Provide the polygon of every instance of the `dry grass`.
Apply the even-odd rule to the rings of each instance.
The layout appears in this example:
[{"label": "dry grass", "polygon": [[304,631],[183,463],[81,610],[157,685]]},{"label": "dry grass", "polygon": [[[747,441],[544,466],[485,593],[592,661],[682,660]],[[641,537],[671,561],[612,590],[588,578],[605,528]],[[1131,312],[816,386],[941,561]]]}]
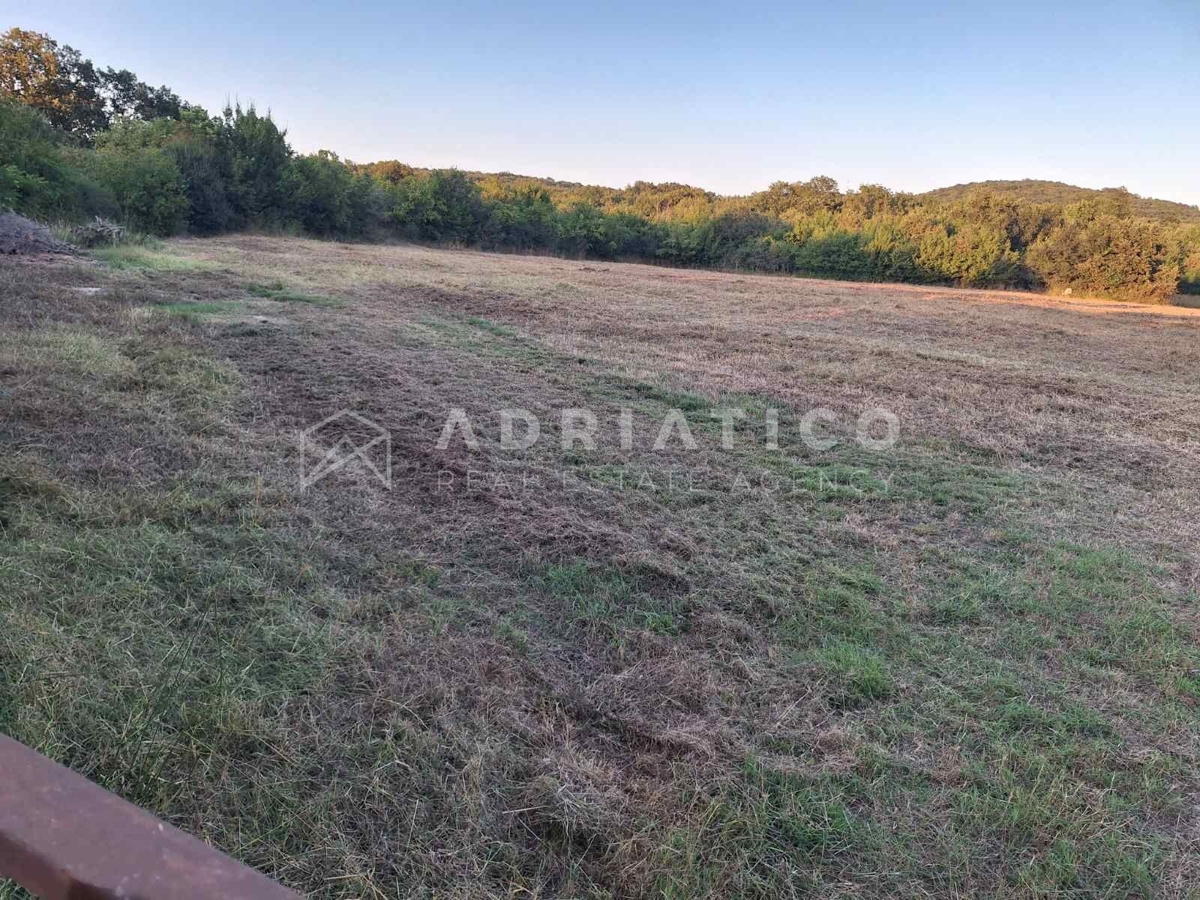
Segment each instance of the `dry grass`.
[{"label": "dry grass", "polygon": [[[0,468],[0,727],[280,878],[317,896],[1184,896],[1196,881],[1197,704],[1200,688],[1196,630],[1200,312],[1009,294],[791,280],[435,250],[242,237],[178,242],[103,265],[67,261],[0,271],[0,438],[6,449]],[[358,410],[392,433],[394,489],[384,492],[366,471],[346,470],[300,494],[297,433],[342,407]],[[903,439],[889,452],[868,453],[849,438],[855,416],[876,405],[899,414]],[[557,413],[576,405],[596,410],[604,437],[595,451],[558,449]],[[528,408],[541,418],[544,440],[521,454],[498,447],[498,409]],[[800,445],[796,417],[816,405],[839,413],[839,447],[821,454]],[[467,409],[482,441],[479,451],[434,448],[449,407]],[[649,449],[664,412],[686,410],[700,448]],[[708,412],[728,404],[751,410],[728,450]],[[615,426],[620,409],[634,409],[636,448],[621,451]],[[761,412],[779,406],[781,451],[766,449]]]}]

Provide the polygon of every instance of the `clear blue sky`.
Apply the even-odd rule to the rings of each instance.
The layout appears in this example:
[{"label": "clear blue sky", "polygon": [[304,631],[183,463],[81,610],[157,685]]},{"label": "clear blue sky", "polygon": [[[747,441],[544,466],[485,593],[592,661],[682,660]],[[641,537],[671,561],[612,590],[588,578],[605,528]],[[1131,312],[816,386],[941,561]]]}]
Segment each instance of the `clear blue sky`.
[{"label": "clear blue sky", "polygon": [[39,4],[0,0],[0,22],[46,32],[105,66],[124,67],[216,112],[228,97],[270,108],[298,151],[330,149],[359,162],[392,157],[417,165],[508,171],[620,186],[638,179],[687,182],[729,194],[759,189],[772,181],[829,174],[847,188],[870,181],[909,191],[986,178],[1038,177],[1096,187],[1125,185],[1138,193],[1200,204],[1200,4],[1195,0],[1043,0],[891,2],[691,3],[500,3],[305,2],[270,3],[56,0]]}]

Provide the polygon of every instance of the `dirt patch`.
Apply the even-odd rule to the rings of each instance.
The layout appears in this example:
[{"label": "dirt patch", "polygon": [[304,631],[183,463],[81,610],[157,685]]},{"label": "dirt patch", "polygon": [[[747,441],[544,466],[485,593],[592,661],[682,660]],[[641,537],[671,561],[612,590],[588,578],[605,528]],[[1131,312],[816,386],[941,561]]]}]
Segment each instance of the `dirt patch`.
[{"label": "dirt patch", "polygon": [[51,253],[74,254],[75,250],[71,245],[57,238],[49,229],[27,218],[11,213],[2,213],[0,217],[0,254],[36,254]]}]

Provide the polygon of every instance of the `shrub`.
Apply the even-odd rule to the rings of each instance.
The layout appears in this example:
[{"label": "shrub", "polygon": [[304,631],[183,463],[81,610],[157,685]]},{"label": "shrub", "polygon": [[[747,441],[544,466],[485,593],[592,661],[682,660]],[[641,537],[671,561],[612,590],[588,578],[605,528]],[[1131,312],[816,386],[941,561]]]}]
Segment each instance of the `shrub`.
[{"label": "shrub", "polygon": [[1147,221],[1122,219],[1110,214],[1100,214],[1085,221],[1078,217],[1068,218],[1032,246],[1027,255],[1028,265],[1052,287],[1107,297],[1155,302],[1163,302],[1179,290],[1181,270],[1178,244],[1173,242],[1161,226]]},{"label": "shrub", "polygon": [[193,137],[186,137],[169,143],[166,149],[179,169],[190,210],[188,225],[191,231],[202,234],[212,234],[231,229],[238,220],[227,190],[228,178],[227,167],[213,142]]},{"label": "shrub", "polygon": [[309,232],[324,236],[340,235],[357,236],[370,233],[383,224],[387,199],[384,190],[369,175],[354,172],[339,160],[336,154],[321,150],[318,154],[296,158],[291,165],[286,182],[290,219]]},{"label": "shrub", "polygon": [[550,248],[554,243],[556,235],[555,225],[557,213],[545,189],[536,187],[519,187],[515,188],[502,188],[489,200],[487,221],[484,227],[483,244],[492,247],[511,247],[519,249]]},{"label": "shrub", "polygon": [[278,128],[269,115],[259,115],[254,106],[244,108],[238,105],[223,110],[223,118],[217,134],[218,150],[227,162],[228,181],[226,190],[235,215],[235,224],[279,224],[285,216],[284,178],[292,152],[286,140],[286,132]]},{"label": "shrub", "polygon": [[325,150],[315,154],[292,159],[285,175],[285,193],[288,205],[288,218],[310,233],[323,236],[361,232],[366,225],[356,213],[354,198],[355,177],[339,160],[337,156]]},{"label": "shrub", "polygon": [[796,248],[794,260],[797,272],[824,277],[868,279],[872,277],[873,261],[865,249],[864,234],[832,229],[808,233],[793,233],[790,237]]},{"label": "shrub", "polygon": [[97,151],[94,156],[96,178],[109,189],[116,200],[124,223],[135,230],[156,235],[169,235],[182,231],[186,226],[190,207],[179,168],[168,153],[160,149],[131,149],[115,146]]},{"label": "shrub", "polygon": [[561,253],[573,257],[604,257],[609,255],[605,231],[605,214],[591,203],[581,202],[573,205],[560,219],[558,231],[558,248]]},{"label": "shrub", "polygon": [[739,245],[749,241],[755,241],[777,231],[781,237],[787,230],[778,220],[751,210],[736,210],[718,215],[705,225],[705,262],[718,265],[733,265]]},{"label": "shrub", "polygon": [[935,221],[926,229],[919,242],[915,260],[917,266],[935,280],[976,287],[997,286],[1011,286],[1019,281],[1019,255],[1012,250],[1006,234],[994,226],[964,224],[960,226],[952,222]]},{"label": "shrub", "polygon": [[390,218],[402,234],[415,239],[470,244],[480,240],[487,213],[478,185],[459,170],[437,170],[424,177],[408,178],[390,186],[391,207]]},{"label": "shrub", "polygon": [[607,214],[589,202],[579,202],[561,215],[559,220],[557,245],[560,252],[573,257],[591,257],[603,259],[632,258],[651,258],[656,255],[664,230],[640,216],[627,213]]},{"label": "shrub", "polygon": [[113,212],[113,202],[100,185],[91,180],[65,153],[62,138],[41,115],[31,109],[14,103],[0,101],[0,206],[30,216],[75,219],[91,214]]},{"label": "shrub", "polygon": [[1190,294],[1200,294],[1200,226],[1192,226],[1186,229],[1181,229],[1179,236],[1181,264],[1182,269],[1180,285],[1180,292]]}]

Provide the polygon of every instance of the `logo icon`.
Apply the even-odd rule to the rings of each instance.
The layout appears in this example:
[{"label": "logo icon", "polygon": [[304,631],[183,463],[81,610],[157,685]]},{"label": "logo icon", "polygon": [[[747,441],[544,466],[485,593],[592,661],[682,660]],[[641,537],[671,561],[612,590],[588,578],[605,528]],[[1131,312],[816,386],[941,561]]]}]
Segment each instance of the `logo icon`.
[{"label": "logo icon", "polygon": [[301,492],[305,491],[319,480],[356,462],[376,477],[386,489],[391,490],[391,437],[389,431],[366,417],[347,409],[342,409],[301,433]]}]

